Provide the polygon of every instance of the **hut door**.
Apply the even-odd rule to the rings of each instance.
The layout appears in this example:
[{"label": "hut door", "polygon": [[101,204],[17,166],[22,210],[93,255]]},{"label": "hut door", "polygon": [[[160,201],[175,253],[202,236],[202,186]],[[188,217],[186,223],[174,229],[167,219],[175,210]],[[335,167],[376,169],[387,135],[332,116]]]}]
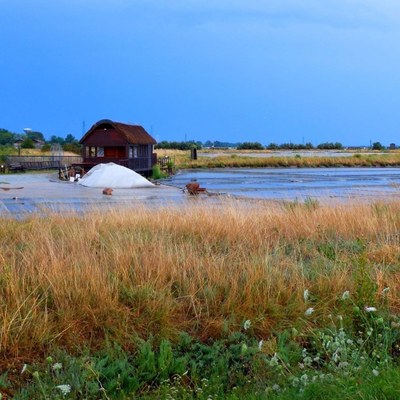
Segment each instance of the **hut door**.
[{"label": "hut door", "polygon": [[105,157],[108,158],[116,158],[116,149],[113,147],[106,147],[104,150]]}]

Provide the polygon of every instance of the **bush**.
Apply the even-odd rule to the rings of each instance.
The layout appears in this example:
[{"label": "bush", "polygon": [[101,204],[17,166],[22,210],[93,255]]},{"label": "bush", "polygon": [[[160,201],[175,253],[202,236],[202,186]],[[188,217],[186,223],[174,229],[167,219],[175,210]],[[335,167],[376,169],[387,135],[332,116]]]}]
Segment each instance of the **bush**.
[{"label": "bush", "polygon": [[165,176],[162,172],[159,165],[158,164],[154,164],[152,168],[152,173],[151,178],[154,179],[161,179],[165,177]]},{"label": "bush", "polygon": [[264,147],[261,143],[257,142],[243,142],[245,143],[241,143],[237,148],[239,150],[263,150],[264,148]]},{"label": "bush", "polygon": [[374,142],[372,145],[372,150],[383,150],[385,147],[379,142]]},{"label": "bush", "polygon": [[21,148],[28,149],[36,148],[35,147],[33,140],[29,138],[27,138],[22,142],[21,147]]}]

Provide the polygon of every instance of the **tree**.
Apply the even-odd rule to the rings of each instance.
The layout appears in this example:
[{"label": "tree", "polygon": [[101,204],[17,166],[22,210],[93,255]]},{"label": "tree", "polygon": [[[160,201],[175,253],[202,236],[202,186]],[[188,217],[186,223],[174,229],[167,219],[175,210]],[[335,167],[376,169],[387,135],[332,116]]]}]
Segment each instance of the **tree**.
[{"label": "tree", "polygon": [[201,149],[202,147],[202,143],[198,141],[197,142],[193,141],[179,142],[172,141],[172,142],[165,141],[161,141],[154,147],[157,149],[174,149],[185,150],[189,150],[193,148]]},{"label": "tree", "polygon": [[39,140],[44,142],[45,140],[44,136],[41,132],[35,131],[31,131],[26,134],[27,137],[33,140]]},{"label": "tree", "polygon": [[239,150],[243,150],[247,149],[252,150],[263,150],[264,148],[264,147],[261,143],[257,142],[244,142],[237,146],[238,151]]},{"label": "tree", "polygon": [[71,134],[68,134],[65,138],[65,143],[76,143],[78,142],[75,137]]},{"label": "tree", "polygon": [[338,142],[334,143],[330,142],[324,142],[326,143],[322,143],[317,146],[318,149],[328,149],[328,150],[332,149],[339,150],[343,149],[343,148],[342,144]]},{"label": "tree", "polygon": [[15,134],[12,133],[7,130],[3,129],[0,129],[0,145],[12,145],[16,139]]},{"label": "tree", "polygon": [[26,137],[22,143],[21,146],[21,148],[28,149],[36,148],[35,147],[33,140],[28,137]]},{"label": "tree", "polygon": [[372,150],[383,150],[384,148],[384,146],[379,142],[374,142],[372,145]]},{"label": "tree", "polygon": [[50,139],[50,143],[57,143],[63,145],[65,141],[62,137],[53,135]]}]

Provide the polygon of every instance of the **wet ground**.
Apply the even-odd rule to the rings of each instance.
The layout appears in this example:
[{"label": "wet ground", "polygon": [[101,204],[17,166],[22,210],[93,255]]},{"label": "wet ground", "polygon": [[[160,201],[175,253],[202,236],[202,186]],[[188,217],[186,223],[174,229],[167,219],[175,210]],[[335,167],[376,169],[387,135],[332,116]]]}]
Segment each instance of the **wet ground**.
[{"label": "wet ground", "polygon": [[235,196],[243,196],[252,198],[271,199],[284,199],[288,200],[303,199],[310,197],[322,199],[350,200],[348,199],[367,200],[385,199],[391,197],[396,197],[400,195],[400,168],[284,168],[236,169],[193,170],[183,171],[169,179],[168,183],[182,188],[188,181],[197,181],[203,187],[212,192],[220,192]]},{"label": "wet ground", "polygon": [[151,188],[121,189],[114,189],[111,196],[103,195],[102,189],[85,187],[74,182],[67,182],[59,181],[56,175],[42,174],[29,174],[16,174],[0,175],[0,215],[18,216],[19,215],[45,211],[68,212],[82,212],[95,209],[112,209],[124,207],[130,208],[146,205],[157,207],[162,205],[177,204],[186,200],[184,193],[176,187],[162,185]]},{"label": "wet ground", "polygon": [[[40,174],[20,174],[0,175],[0,215],[17,217],[32,213],[47,211],[66,212],[84,212],[88,210],[99,209],[103,210],[127,208],[138,208],[143,206],[158,207],[175,205],[179,206],[196,202],[225,202],[226,196],[233,198],[276,200],[304,200],[309,197],[324,201],[370,201],[391,199],[400,197],[400,168],[281,168],[264,168],[260,169],[230,169],[190,170],[182,171],[155,188],[114,189],[112,196],[102,195],[102,189],[84,187],[76,183],[58,181],[56,175]],[[186,184],[193,181],[198,182],[201,187],[205,187],[211,195],[190,196],[182,191]]]}]

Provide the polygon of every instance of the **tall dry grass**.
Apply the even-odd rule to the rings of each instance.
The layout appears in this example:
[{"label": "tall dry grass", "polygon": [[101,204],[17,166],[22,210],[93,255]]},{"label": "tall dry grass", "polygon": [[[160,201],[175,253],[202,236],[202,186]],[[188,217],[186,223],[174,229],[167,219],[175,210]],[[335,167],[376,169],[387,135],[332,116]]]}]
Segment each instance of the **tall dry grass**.
[{"label": "tall dry grass", "polygon": [[[276,330],[299,324],[319,324],[333,311],[342,307],[341,294],[348,289],[353,299],[361,305],[380,305],[382,288],[391,287],[386,301],[393,311],[400,308],[399,240],[400,224],[400,203],[350,206],[326,206],[312,207],[296,203],[278,204],[263,203],[252,205],[234,202],[222,207],[198,207],[127,211],[89,214],[82,217],[66,217],[55,215],[18,220],[0,219],[0,352],[9,357],[33,357],[53,346],[65,346],[71,349],[81,346],[101,346],[107,338],[130,347],[134,335],[145,336],[150,334],[172,338],[180,329],[202,338],[215,337],[230,329],[237,329],[245,319],[250,319],[257,335],[265,337]],[[304,318],[304,311],[311,305],[302,298],[305,289],[309,290],[314,311],[312,318]]]},{"label": "tall dry grass", "polygon": [[[322,156],[323,152],[318,156],[290,156],[286,157],[277,155],[273,156],[274,153],[270,151],[245,151],[231,150],[227,151],[221,150],[203,150],[199,152],[197,160],[190,160],[190,151],[157,149],[157,152],[160,157],[167,155],[173,159],[177,168],[202,168],[247,167],[251,168],[266,167],[302,167],[306,168],[327,167],[373,167],[396,166],[400,165],[400,153],[396,152],[390,152],[371,154],[358,153],[353,156]],[[261,157],[248,156],[248,153],[259,153]],[[263,156],[263,153],[268,153],[270,157]]]}]

